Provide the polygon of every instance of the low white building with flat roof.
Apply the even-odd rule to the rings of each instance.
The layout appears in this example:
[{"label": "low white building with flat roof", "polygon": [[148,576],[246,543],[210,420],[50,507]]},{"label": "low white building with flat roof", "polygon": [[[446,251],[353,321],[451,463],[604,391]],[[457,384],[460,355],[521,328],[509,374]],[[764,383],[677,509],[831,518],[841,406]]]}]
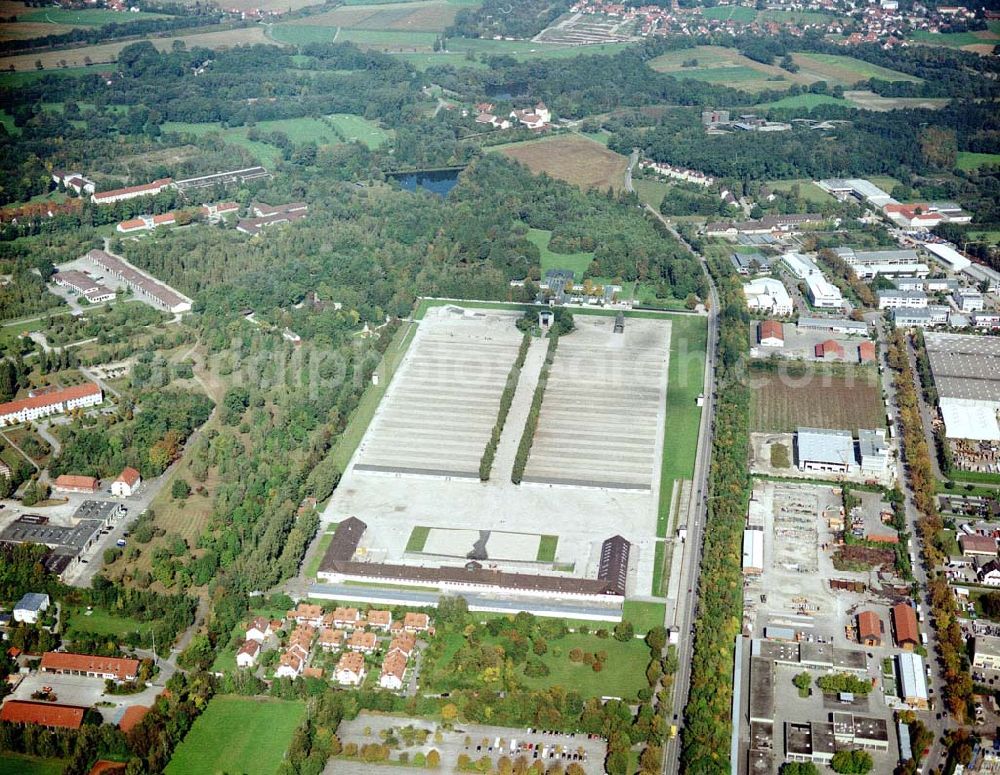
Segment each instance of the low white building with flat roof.
[{"label": "low white building with flat roof", "polygon": [[827,471],[845,473],[854,472],[856,465],[856,460],[853,437],[850,431],[799,427],[796,433],[796,449],[798,468],[802,471]]},{"label": "low white building with flat roof", "polygon": [[1000,638],[991,636],[977,635],[973,640],[973,667],[981,669],[989,669],[996,670],[1000,669]]},{"label": "low white building with flat roof", "polygon": [[985,300],[983,294],[977,291],[964,288],[955,292],[953,296],[955,303],[962,312],[969,312],[982,311],[985,307]]},{"label": "low white building with flat roof", "polygon": [[925,292],[921,290],[901,290],[888,289],[878,291],[878,297],[879,309],[922,309],[928,306],[928,298]]}]

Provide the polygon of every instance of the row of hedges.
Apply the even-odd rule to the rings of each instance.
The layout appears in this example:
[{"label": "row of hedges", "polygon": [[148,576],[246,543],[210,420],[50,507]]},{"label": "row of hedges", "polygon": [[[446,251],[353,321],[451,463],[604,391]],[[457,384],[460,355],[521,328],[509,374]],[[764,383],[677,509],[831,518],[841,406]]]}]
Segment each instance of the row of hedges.
[{"label": "row of hedges", "polygon": [[740,555],[750,484],[747,470],[750,396],[744,365],[749,348],[746,334],[749,316],[740,284],[726,262],[717,262],[711,267],[718,283],[720,294],[717,403],[709,485],[710,493],[699,582],[699,611],[695,626],[689,695],[685,711],[681,756],[682,771],[692,773],[728,773],[731,730],[732,681],[735,640],[741,629],[743,588]]},{"label": "row of hedges", "polygon": [[549,331],[549,341],[545,359],[533,397],[532,402],[515,458],[511,479],[514,484],[520,484],[538,425],[541,407],[548,378],[560,337],[554,328]]},{"label": "row of hedges", "polygon": [[488,481],[501,435],[515,394],[519,379],[531,341],[530,333],[525,333],[522,339],[516,359],[508,375],[504,389],[501,396],[497,419],[494,425],[480,462],[479,473],[481,481]]}]

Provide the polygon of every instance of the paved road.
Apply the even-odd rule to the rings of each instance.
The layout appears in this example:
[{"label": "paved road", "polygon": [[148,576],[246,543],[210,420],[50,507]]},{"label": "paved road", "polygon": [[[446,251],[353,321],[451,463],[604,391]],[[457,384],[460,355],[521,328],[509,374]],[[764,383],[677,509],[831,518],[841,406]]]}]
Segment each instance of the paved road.
[{"label": "paved road", "polygon": [[[931,772],[944,763],[945,750],[937,743],[948,725],[941,697],[941,690],[945,683],[938,659],[934,656],[926,659],[931,671],[930,685],[935,692],[937,710],[942,712],[944,718],[937,720],[936,713],[920,713],[921,719],[934,734],[935,743],[924,764],[923,772]],[[896,394],[887,360],[887,324],[880,319],[876,319],[876,329],[878,340],[879,361],[883,371],[883,382],[886,393],[886,405],[894,418],[896,437],[900,437],[899,411]],[[920,515],[914,503],[913,490],[900,462],[900,486],[904,494],[907,529],[911,536],[910,545],[915,551],[919,541],[917,526]],[[930,610],[927,594],[928,571],[918,552],[918,561],[913,568],[913,575],[920,588],[919,599],[926,611]],[[928,655],[938,655],[939,651],[936,628],[926,621],[921,629],[927,634],[929,642],[927,648]]]},{"label": "paved road", "polygon": [[[693,624],[697,611],[697,602],[702,546],[702,533],[707,515],[708,483],[716,405],[715,380],[719,300],[718,293],[709,273],[706,261],[689,246],[669,222],[647,205],[647,209],[661,220],[679,242],[700,261],[710,285],[710,298],[708,324],[708,344],[706,357],[704,390],[705,402],[703,407],[688,516],[688,530],[682,567],[681,589],[673,622],[667,622],[667,627],[677,621],[679,641],[677,652],[679,661],[678,670],[674,677],[673,704],[667,724],[679,724],[688,698],[693,650]],[[664,773],[679,772],[680,736],[672,740],[667,741],[664,754]]]}]

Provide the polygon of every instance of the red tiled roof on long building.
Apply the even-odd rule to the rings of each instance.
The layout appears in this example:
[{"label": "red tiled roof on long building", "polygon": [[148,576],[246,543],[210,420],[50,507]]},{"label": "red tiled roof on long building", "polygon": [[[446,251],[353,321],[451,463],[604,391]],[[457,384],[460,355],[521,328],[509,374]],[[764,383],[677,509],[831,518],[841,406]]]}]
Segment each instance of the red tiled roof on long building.
[{"label": "red tiled roof on long building", "polygon": [[139,660],[127,658],[106,657],[50,651],[43,654],[40,666],[40,670],[63,671],[86,673],[114,674],[118,680],[129,680],[138,674]]},{"label": "red tiled roof on long building", "polygon": [[86,709],[78,706],[57,705],[44,702],[33,702],[13,700],[8,700],[0,710],[0,721],[4,721],[17,724],[34,724],[47,727],[54,727],[72,729],[79,729],[82,724]]},{"label": "red tiled roof on long building", "polygon": [[33,409],[101,393],[101,388],[94,383],[89,382],[73,386],[58,390],[52,391],[36,396],[7,402],[0,405],[0,416],[15,413],[27,409]]},{"label": "red tiled roof on long building", "polygon": [[905,603],[900,603],[893,606],[891,610],[897,645],[903,645],[907,643],[914,645],[920,642],[916,615],[913,608]]}]

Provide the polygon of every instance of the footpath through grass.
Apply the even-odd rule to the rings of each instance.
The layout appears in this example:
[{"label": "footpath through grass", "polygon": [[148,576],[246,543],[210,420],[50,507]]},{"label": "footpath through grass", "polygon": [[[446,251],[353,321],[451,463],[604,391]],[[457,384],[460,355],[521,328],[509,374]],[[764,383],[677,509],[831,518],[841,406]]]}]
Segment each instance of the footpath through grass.
[{"label": "footpath through grass", "polygon": [[693,476],[701,417],[701,407],[697,406],[696,397],[703,392],[707,333],[707,318],[700,316],[678,316],[671,318],[672,323],[663,453],[661,464],[660,487],[657,520],[657,537],[666,537],[674,479],[691,479]]},{"label": "footpath through grass", "polygon": [[197,719],[165,770],[168,775],[212,775],[218,772],[276,773],[279,768],[294,732],[305,712],[305,702],[220,695],[213,698],[203,714]]}]

